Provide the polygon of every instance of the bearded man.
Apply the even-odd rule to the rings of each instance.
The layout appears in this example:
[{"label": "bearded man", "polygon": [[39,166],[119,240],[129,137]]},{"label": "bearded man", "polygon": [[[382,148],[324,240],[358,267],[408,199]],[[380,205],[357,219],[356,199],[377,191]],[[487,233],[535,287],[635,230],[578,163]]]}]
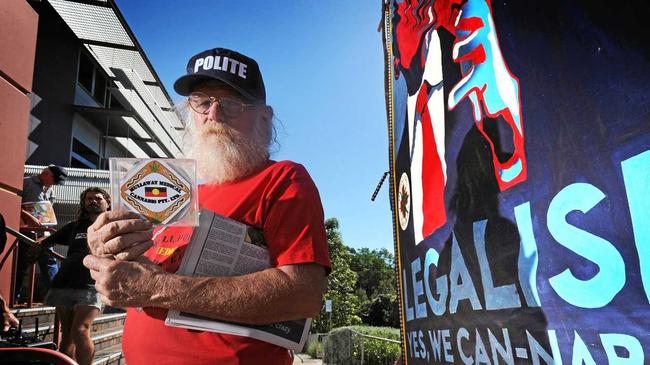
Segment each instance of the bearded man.
[{"label": "bearded man", "polygon": [[97,218],[101,214],[107,211],[110,206],[110,197],[103,189],[96,187],[91,187],[86,189],[81,193],[77,220],[70,222],[53,234],[40,242],[42,248],[50,247],[55,244],[68,245],[67,255],[55,277],[45,299],[45,303],[55,307],[61,323],[61,340],[60,347],[61,351],[82,365],[91,365],[94,353],[94,344],[91,338],[91,329],[93,321],[101,309],[102,304],[89,271],[82,263],[85,256],[90,253],[87,242],[87,229]]},{"label": "bearded man", "polygon": [[[266,93],[258,64],[251,58],[227,49],[217,48],[199,53],[189,60],[186,74],[176,81],[174,88],[180,95],[187,95],[190,120],[187,124],[188,156],[197,160],[199,179],[199,203],[201,207],[261,230],[268,245],[271,268],[247,275],[230,277],[188,277],[175,274],[191,235],[192,227],[169,227],[156,236],[152,250],[152,224],[131,213],[118,211],[105,213],[88,229],[89,242],[93,255],[85,257],[84,264],[90,269],[105,303],[113,306],[128,307],[123,340],[123,350],[127,364],[289,364],[293,361],[287,349],[251,338],[168,327],[163,324],[168,310],[172,309],[225,321],[259,325],[311,317],[320,311],[326,276],[330,269],[322,207],[317,189],[303,166],[290,161],[277,162],[269,159],[269,149],[273,136],[273,109],[266,104]],[[99,255],[115,255],[116,260]]]}]

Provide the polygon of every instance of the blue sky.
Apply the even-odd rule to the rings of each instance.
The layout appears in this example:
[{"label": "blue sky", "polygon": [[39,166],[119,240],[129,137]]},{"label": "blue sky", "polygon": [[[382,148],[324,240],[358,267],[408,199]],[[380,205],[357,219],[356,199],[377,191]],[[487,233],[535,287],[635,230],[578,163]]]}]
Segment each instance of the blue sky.
[{"label": "blue sky", "polygon": [[347,1],[226,1],[116,0],[119,7],[174,101],[182,99],[172,90],[173,81],[184,72],[188,58],[201,51],[216,47],[230,48],[257,59],[265,80],[268,104],[272,106],[281,123],[278,127],[280,147],[273,157],[277,160],[290,159],[305,165],[319,188],[326,217],[338,217],[344,242],[351,247],[385,248],[394,250],[387,181],[374,203],[370,198],[383,172],[388,170],[388,146],[384,96],[382,40],[377,28],[381,20],[381,0]]}]

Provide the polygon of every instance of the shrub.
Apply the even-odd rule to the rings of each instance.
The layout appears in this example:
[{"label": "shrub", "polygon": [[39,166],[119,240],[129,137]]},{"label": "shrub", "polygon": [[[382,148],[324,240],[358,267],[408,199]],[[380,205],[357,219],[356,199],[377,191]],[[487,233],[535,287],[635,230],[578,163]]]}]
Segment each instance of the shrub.
[{"label": "shrub", "polygon": [[310,343],[309,343],[305,352],[310,356],[313,358],[317,358],[323,355],[323,343],[318,341],[314,341]]},{"label": "shrub", "polygon": [[386,327],[356,326],[338,328],[330,332],[325,347],[325,363],[346,364],[359,364],[363,353],[364,364],[373,365],[371,364],[391,365],[399,356],[401,351],[400,344],[365,337],[357,335],[358,334],[400,341],[399,329]]},{"label": "shrub", "polygon": [[[361,359],[361,342],[363,341],[364,364],[393,364],[395,360],[399,357],[401,351],[400,344],[363,337],[354,342],[353,351],[355,359]],[[366,335],[400,341],[399,329],[387,327],[353,326],[350,328],[356,332]]]}]

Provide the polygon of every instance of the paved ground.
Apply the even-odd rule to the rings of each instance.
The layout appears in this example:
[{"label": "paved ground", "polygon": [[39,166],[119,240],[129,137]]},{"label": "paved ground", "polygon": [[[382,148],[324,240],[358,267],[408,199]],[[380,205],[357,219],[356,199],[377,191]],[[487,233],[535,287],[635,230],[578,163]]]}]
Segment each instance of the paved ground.
[{"label": "paved ground", "polygon": [[315,359],[306,354],[297,354],[294,359],[293,364],[294,365],[322,365],[322,360],[320,359]]}]

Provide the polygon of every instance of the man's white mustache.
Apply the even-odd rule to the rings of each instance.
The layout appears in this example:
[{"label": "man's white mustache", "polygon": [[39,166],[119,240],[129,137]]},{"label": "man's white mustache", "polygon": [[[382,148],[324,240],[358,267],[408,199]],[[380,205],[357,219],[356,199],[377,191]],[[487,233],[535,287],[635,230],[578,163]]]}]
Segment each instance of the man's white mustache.
[{"label": "man's white mustache", "polygon": [[226,135],[232,138],[237,133],[232,128],[227,126],[216,124],[206,124],[199,129],[199,135],[204,137],[212,134],[217,135]]}]

